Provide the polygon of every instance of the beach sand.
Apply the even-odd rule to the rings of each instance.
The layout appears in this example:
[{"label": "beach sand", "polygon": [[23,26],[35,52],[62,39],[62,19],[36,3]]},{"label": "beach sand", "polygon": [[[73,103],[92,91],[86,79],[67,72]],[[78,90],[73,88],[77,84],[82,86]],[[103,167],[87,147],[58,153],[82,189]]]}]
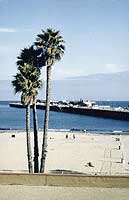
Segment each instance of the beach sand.
[{"label": "beach sand", "polygon": [[[58,173],[62,174],[69,173],[75,173],[97,175],[129,175],[129,135],[107,135],[86,133],[66,132],[48,132],[48,143],[46,164],[45,171],[47,173]],[[27,158],[26,143],[26,132],[18,132],[6,132],[0,133],[0,172],[28,172]],[[39,144],[40,150],[39,154],[41,157],[42,132],[39,132]],[[33,133],[31,134],[32,146],[33,151]],[[11,137],[13,133],[16,137]],[[68,134],[68,138],[66,138],[66,134]],[[75,138],[72,138],[74,134]]]}]

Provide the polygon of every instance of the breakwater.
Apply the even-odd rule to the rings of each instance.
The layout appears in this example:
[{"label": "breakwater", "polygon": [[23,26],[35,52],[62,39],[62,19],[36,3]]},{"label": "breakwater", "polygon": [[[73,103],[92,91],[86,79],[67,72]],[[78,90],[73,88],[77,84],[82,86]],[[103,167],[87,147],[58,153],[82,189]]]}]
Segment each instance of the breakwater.
[{"label": "breakwater", "polygon": [[[96,109],[84,107],[67,106],[55,105],[51,105],[50,108],[51,111],[61,112],[74,114],[85,115],[97,117],[104,118],[109,118],[119,120],[124,120],[129,121],[129,111],[125,110],[126,111],[118,111],[111,109]],[[11,108],[12,107],[21,108],[25,108],[25,106],[21,104],[17,103],[10,103]],[[43,109],[44,111],[45,107],[45,104],[37,104],[37,109]]]}]

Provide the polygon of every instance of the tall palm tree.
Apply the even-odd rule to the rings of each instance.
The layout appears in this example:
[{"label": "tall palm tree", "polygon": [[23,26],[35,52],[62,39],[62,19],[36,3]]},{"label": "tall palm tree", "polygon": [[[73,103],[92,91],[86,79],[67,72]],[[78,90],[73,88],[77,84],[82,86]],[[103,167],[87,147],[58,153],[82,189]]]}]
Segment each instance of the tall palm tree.
[{"label": "tall palm tree", "polygon": [[42,82],[43,81],[39,80],[40,72],[37,68],[30,64],[19,62],[20,60],[16,63],[19,64],[18,68],[18,72],[14,78],[15,78],[13,82],[12,80],[12,83],[15,89],[15,92],[21,92],[21,100],[24,105],[26,105],[26,124],[27,142],[28,161],[29,172],[32,172],[32,156],[30,138],[30,103],[33,102],[34,124],[35,125],[34,128],[34,172],[38,172],[39,171],[38,160],[38,142],[37,126],[37,122],[34,121],[37,119],[36,112],[36,104],[35,106],[36,101],[35,101],[37,93],[38,93],[38,89],[41,88],[42,84]]},{"label": "tall palm tree", "polygon": [[[27,80],[26,79],[23,74],[19,72],[20,73],[18,73],[14,76],[14,80],[12,82],[13,85],[15,90],[15,93],[19,93],[20,91],[21,95],[21,101],[26,107],[26,131],[27,147],[28,164],[29,173],[32,173],[33,172],[32,155],[31,147],[30,130],[30,105],[31,99],[29,93],[29,81]],[[23,66],[26,68],[26,65]]]},{"label": "tall palm tree", "polygon": [[44,172],[45,168],[45,161],[47,149],[47,141],[48,125],[49,119],[50,101],[51,77],[52,65],[54,65],[56,61],[62,60],[61,59],[62,55],[64,54],[65,46],[63,45],[64,41],[61,35],[60,36],[60,32],[49,28],[46,31],[42,30],[42,33],[38,35],[35,43],[36,46],[39,51],[40,63],[40,67],[42,66],[46,66],[47,81],[46,86],[46,105],[44,121],[44,127],[43,138],[42,149],[41,162],[40,171],[41,173]]},{"label": "tall palm tree", "polygon": [[34,95],[33,100],[33,107],[32,105],[33,113],[33,121],[34,135],[34,173],[39,173],[39,154],[38,139],[38,124],[37,115],[36,102],[36,98]]},{"label": "tall palm tree", "polygon": [[[34,85],[34,81],[37,85],[38,82],[37,88],[41,88],[42,87],[42,83],[40,79],[39,81],[40,73],[40,68],[39,70],[40,62],[40,58],[38,58],[39,51],[34,49],[34,48],[33,44],[31,47],[22,49],[20,56],[18,56],[17,66],[18,64],[20,70],[21,67],[20,66],[24,65],[24,63],[30,64],[28,65],[31,66],[31,72],[28,73],[31,73],[31,81],[32,81]],[[33,109],[33,118],[34,136],[34,172],[37,173],[39,172],[39,162],[38,158],[39,156],[38,139],[38,126],[37,119],[36,102],[36,97],[37,93],[36,92],[32,99]],[[29,78],[30,74],[26,74],[27,78],[28,76]]]}]

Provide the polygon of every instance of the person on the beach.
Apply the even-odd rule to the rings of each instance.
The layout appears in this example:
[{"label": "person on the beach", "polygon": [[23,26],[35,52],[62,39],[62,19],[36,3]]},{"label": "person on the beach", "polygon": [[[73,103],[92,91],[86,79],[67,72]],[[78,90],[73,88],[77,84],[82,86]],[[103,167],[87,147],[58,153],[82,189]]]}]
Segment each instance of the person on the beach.
[{"label": "person on the beach", "polygon": [[68,134],[66,134],[66,139],[68,139]]}]

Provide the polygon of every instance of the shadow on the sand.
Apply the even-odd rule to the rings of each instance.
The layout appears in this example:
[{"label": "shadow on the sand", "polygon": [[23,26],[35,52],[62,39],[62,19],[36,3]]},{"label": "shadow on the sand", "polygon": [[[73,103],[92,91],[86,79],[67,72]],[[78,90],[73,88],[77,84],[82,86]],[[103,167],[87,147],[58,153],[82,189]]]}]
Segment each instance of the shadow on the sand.
[{"label": "shadow on the sand", "polygon": [[48,172],[55,174],[79,174],[86,175],[86,174],[81,172],[69,170],[57,169],[55,170],[51,170]]}]

